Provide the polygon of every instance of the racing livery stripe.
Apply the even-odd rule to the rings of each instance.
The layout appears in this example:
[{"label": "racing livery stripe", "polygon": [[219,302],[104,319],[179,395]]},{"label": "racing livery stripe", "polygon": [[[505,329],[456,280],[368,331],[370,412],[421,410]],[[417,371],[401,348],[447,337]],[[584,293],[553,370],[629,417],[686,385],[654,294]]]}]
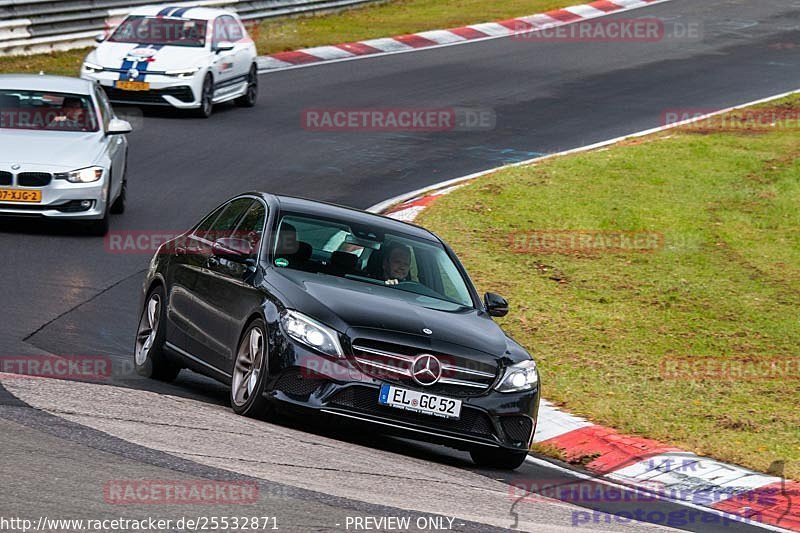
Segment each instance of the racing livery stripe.
[{"label": "racing livery stripe", "polygon": [[170,6],[163,9],[157,13],[157,16],[161,17],[166,16],[171,10],[178,9],[174,6]]},{"label": "racing livery stripe", "polygon": [[183,17],[187,11],[197,6],[188,6],[190,7],[185,7],[177,9],[176,11],[172,12],[170,16],[175,17]]}]

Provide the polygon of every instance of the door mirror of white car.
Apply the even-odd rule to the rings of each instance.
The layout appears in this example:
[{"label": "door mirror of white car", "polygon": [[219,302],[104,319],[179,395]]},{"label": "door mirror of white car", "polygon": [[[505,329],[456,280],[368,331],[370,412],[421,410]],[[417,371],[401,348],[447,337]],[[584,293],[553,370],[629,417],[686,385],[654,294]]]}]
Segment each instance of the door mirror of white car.
[{"label": "door mirror of white car", "polygon": [[127,121],[115,118],[110,121],[106,133],[109,135],[114,135],[125,134],[129,133],[133,131],[131,124]]},{"label": "door mirror of white car", "polygon": [[235,46],[232,42],[225,41],[221,41],[223,42],[218,43],[215,50],[217,53],[222,52],[233,50]]},{"label": "door mirror of white car", "polygon": [[94,38],[95,42],[100,43],[104,42],[106,39],[106,35],[103,33],[98,33]]}]

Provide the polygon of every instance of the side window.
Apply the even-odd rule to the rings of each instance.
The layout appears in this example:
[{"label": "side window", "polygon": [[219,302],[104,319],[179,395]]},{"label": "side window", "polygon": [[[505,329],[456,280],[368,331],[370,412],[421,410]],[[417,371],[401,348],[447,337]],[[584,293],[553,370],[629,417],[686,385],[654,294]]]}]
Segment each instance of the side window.
[{"label": "side window", "polygon": [[194,231],[193,235],[199,238],[205,239],[212,242],[219,238],[230,235],[236,227],[237,222],[241,216],[252,204],[253,200],[249,198],[241,198],[222,206],[206,218]]},{"label": "side window", "polygon": [[212,46],[212,51],[216,49],[220,42],[226,40],[224,35],[225,33],[223,17],[218,17],[213,24]]},{"label": "side window", "polygon": [[226,208],[228,204],[225,204],[213,212],[204,219],[195,229],[192,234],[196,237],[200,238],[204,238],[212,225],[220,215]]},{"label": "side window", "polygon": [[254,256],[257,256],[261,243],[266,220],[266,209],[263,203],[259,201],[255,201],[241,219],[234,233],[235,237],[248,240],[254,252]]},{"label": "side window", "polygon": [[225,209],[214,222],[207,233],[206,239],[213,242],[220,238],[232,236],[240,219],[244,214],[253,204],[254,200],[250,198],[240,198],[229,203]]},{"label": "side window", "polygon": [[238,21],[232,16],[227,15],[222,17],[225,36],[222,40],[223,40],[235,43],[243,39],[243,31]]},{"label": "side window", "polygon": [[95,93],[99,106],[104,130],[107,129],[110,121],[113,117],[114,113],[106,94],[104,90],[99,86],[95,86]]}]

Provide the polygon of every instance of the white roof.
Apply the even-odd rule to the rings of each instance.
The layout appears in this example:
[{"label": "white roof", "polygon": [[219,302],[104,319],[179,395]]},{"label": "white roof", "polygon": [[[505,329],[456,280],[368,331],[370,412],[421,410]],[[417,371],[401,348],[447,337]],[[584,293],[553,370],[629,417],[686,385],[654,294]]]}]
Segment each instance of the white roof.
[{"label": "white roof", "polygon": [[23,90],[66,93],[71,94],[89,95],[92,91],[93,82],[77,78],[61,76],[26,74],[0,74],[0,89]]},{"label": "white roof", "polygon": [[223,14],[235,14],[227,10],[207,7],[176,4],[160,4],[141,7],[131,10],[130,15],[139,16],[155,16],[160,15],[166,17],[173,17],[204,20],[211,20]]}]

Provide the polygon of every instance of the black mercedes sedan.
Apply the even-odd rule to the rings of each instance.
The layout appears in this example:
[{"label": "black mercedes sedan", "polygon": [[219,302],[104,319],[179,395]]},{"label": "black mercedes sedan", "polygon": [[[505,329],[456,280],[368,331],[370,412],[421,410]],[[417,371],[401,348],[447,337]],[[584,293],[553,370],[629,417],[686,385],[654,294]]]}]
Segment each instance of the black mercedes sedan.
[{"label": "black mercedes sedan", "polygon": [[144,285],[134,358],[138,374],[170,382],[185,367],[230,385],[230,403],[237,414],[262,417],[276,410],[304,416],[316,413],[372,426],[377,431],[438,443],[469,451],[477,465],[511,470],[524,462],[536,424],[540,394],[539,377],[534,359],[491,319],[507,314],[509,304],[501,297],[489,292],[481,299],[456,255],[439,237],[420,227],[366,212],[305,199],[250,192],[233,198],[214,210],[189,231],[162,245],[151,260]]}]

